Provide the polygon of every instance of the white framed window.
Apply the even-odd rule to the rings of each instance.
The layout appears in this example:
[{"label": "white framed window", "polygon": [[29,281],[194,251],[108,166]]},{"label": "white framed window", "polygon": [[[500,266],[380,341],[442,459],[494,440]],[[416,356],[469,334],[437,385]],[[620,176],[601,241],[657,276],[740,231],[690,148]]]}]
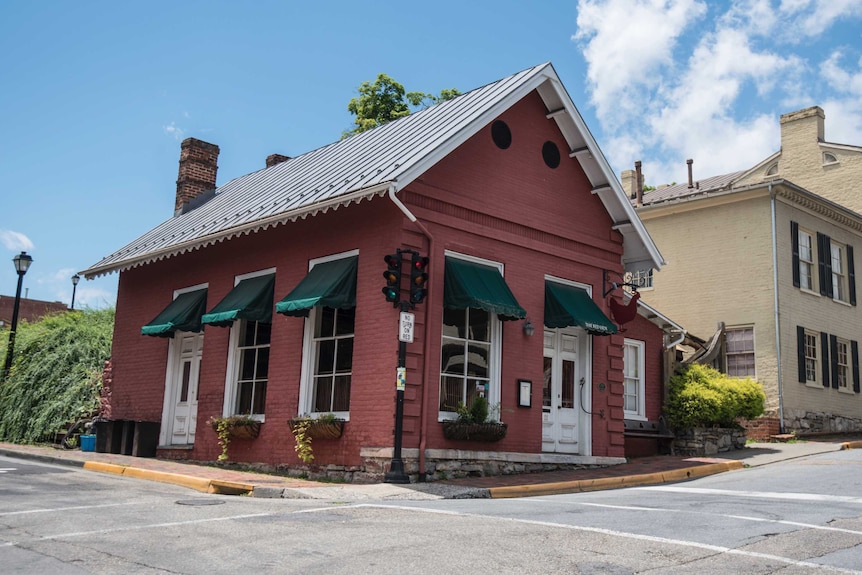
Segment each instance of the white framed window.
[{"label": "white framed window", "polygon": [[[305,323],[302,372],[300,390],[300,414],[308,414],[312,416],[331,413],[342,419],[349,420],[356,308],[340,309],[316,306],[310,310]],[[314,259],[309,262],[309,271],[319,264],[358,256],[358,250],[351,251]]]},{"label": "white framed window", "polygon": [[[501,358],[502,323],[495,313],[476,308],[450,309],[443,307],[443,318],[441,350],[439,420],[454,419],[459,405],[469,406],[476,397],[483,395],[491,407],[500,403],[500,380],[499,369]],[[499,269],[502,276],[503,264],[447,251],[446,256]]]},{"label": "white framed window", "polygon": [[727,375],[734,377],[750,377],[754,378],[756,375],[755,364],[754,327],[738,327],[736,328],[729,328],[725,330],[726,350],[726,357]]},{"label": "white framed window", "polygon": [[798,235],[798,239],[800,288],[814,291],[815,287],[813,281],[813,272],[815,265],[813,243],[813,237],[811,233],[799,228]]},{"label": "white framed window", "polygon": [[832,283],[833,291],[833,299],[844,302],[848,301],[847,281],[844,251],[844,246],[833,242],[830,242]]},{"label": "white framed window", "polygon": [[[223,415],[246,414],[251,415],[261,421],[265,421],[266,394],[268,383],[268,374],[270,350],[271,322],[237,319],[231,326]],[[275,267],[237,276],[233,285],[238,286],[243,280],[275,274]]]},{"label": "white framed window", "polygon": [[265,411],[270,349],[271,329],[272,324],[258,321],[239,320],[239,340],[237,345],[238,367],[234,413],[243,414],[263,415]]},{"label": "white framed window", "polygon": [[850,391],[850,345],[849,341],[838,338],[836,340],[836,360],[835,365],[839,391]]},{"label": "white framed window", "polygon": [[779,174],[778,173],[778,163],[774,163],[767,169],[766,174],[767,176],[771,176]]},{"label": "white framed window", "polygon": [[825,165],[838,163],[838,159],[835,155],[835,154],[828,152],[824,152],[823,155],[823,164]]},{"label": "white framed window", "polygon": [[623,368],[624,398],[624,415],[626,419],[646,420],[645,405],[645,342],[626,338],[623,347],[623,356],[624,364]]},{"label": "white framed window", "polygon": [[804,336],[804,350],[805,372],[805,384],[819,385],[818,379],[818,375],[821,371],[819,367],[818,360],[820,356],[819,351],[819,346],[820,336],[816,333],[805,329]]}]

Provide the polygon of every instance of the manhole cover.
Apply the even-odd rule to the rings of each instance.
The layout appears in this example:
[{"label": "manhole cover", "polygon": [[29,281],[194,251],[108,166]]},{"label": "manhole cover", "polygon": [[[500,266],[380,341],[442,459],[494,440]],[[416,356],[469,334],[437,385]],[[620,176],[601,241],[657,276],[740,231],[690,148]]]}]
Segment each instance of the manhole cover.
[{"label": "manhole cover", "polygon": [[194,506],[220,505],[225,503],[225,501],[217,499],[192,499],[188,500],[179,500],[175,503],[181,505]]}]

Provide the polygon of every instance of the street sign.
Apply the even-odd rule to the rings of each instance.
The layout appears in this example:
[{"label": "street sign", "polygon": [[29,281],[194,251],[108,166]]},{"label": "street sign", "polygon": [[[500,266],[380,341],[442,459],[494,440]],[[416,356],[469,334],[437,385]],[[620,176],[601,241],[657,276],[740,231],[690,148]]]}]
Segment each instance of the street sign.
[{"label": "street sign", "polygon": [[413,334],[415,317],[413,313],[405,312],[400,312],[399,335],[399,341],[409,343],[413,343]]}]

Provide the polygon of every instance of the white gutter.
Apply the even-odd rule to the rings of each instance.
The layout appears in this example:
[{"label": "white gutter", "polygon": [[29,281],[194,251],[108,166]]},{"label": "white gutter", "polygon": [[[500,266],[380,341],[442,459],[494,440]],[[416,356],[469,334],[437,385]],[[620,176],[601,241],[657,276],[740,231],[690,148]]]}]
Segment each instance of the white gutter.
[{"label": "white gutter", "polygon": [[773,263],[774,316],[775,320],[775,333],[777,365],[777,383],[779,406],[779,426],[780,433],[784,433],[785,427],[783,413],[783,404],[781,347],[779,305],[778,276],[777,238],[776,231],[776,197],[772,183],[769,183],[769,190],[771,205],[771,215]]},{"label": "white gutter", "polygon": [[[419,481],[423,483],[426,479],[425,468],[425,453],[427,442],[428,408],[429,401],[432,361],[430,361],[431,345],[430,329],[431,323],[428,319],[428,305],[426,305],[426,318],[424,324],[423,360],[424,368],[422,391],[422,402],[420,412],[420,433],[418,471]],[[388,187],[388,197],[411,222],[415,224],[428,240],[428,262],[427,271],[430,278],[434,259],[433,256],[434,239],[429,231],[396,196],[396,182]],[[428,281],[426,298],[428,302],[432,301],[432,284]]]}]

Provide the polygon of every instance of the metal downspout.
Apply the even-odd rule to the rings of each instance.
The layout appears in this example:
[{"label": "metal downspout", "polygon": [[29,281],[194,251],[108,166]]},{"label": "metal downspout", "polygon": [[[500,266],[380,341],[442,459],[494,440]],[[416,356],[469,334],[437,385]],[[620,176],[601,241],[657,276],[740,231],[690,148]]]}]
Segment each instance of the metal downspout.
[{"label": "metal downspout", "polygon": [[776,229],[776,198],[772,182],[768,187],[770,196],[771,204],[772,248],[773,254],[773,280],[774,302],[775,331],[777,362],[777,382],[779,406],[779,429],[780,433],[784,433],[785,427],[784,423],[783,404],[781,347],[779,305],[777,240]]},{"label": "metal downspout", "polygon": [[[424,367],[421,411],[420,416],[419,470],[418,475],[419,481],[425,482],[425,449],[427,441],[427,427],[431,372],[430,349],[430,322],[426,305],[426,315],[424,327],[423,361]],[[432,278],[433,256],[432,258],[434,239],[430,232],[395,195],[396,191],[394,184],[389,186],[388,193],[389,198],[410,221],[416,225],[428,241],[428,250],[429,256],[427,274]],[[432,282],[427,282],[426,302],[432,302]]]}]

